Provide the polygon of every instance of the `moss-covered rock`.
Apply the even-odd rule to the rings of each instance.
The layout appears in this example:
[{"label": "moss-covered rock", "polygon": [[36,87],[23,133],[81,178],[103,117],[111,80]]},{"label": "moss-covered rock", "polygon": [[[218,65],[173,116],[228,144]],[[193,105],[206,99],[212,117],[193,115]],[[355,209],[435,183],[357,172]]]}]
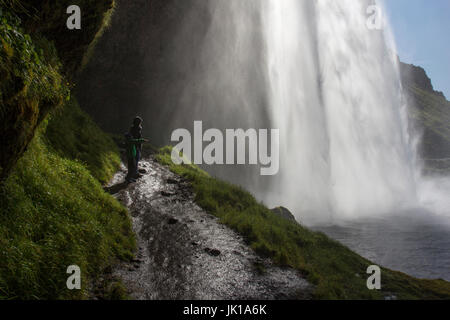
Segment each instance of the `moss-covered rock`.
[{"label": "moss-covered rock", "polygon": [[279,207],[278,207],[271,209],[272,212],[281,217],[289,221],[296,222],[297,222],[294,215],[286,208],[281,206]]},{"label": "moss-covered rock", "polygon": [[[67,33],[65,12],[69,1],[39,1],[0,0],[0,133],[2,140],[0,153],[0,299],[76,299],[89,297],[89,285],[105,268],[109,268],[118,259],[132,258],[135,245],[129,214],[114,198],[104,192],[101,183],[110,179],[120,163],[118,150],[111,138],[100,130],[88,116],[80,110],[75,99],[71,97],[69,90],[72,86],[66,79],[73,79],[76,70],[104,27],[103,21],[111,12],[112,1],[70,1],[85,8],[84,28],[82,32]],[[82,290],[67,290],[67,266],[76,264],[81,268]]]},{"label": "moss-covered rock", "polygon": [[[114,7],[114,0],[43,1],[39,0],[0,0],[0,131],[2,142],[0,149],[0,182],[6,178],[29,144],[37,127],[50,111],[62,105],[69,94],[68,88],[70,85],[66,79],[75,80],[76,71],[92,50],[98,38],[106,26]],[[66,26],[67,6],[77,3],[82,9],[82,30],[68,30]]]},{"label": "moss-covered rock", "polygon": [[0,86],[0,134],[2,138],[2,143],[0,147],[0,180],[5,178],[24,151],[33,137],[35,129],[51,109],[61,105],[68,93],[59,71],[60,65],[55,54],[54,47],[44,39],[40,39],[41,47],[36,46],[29,35],[25,34],[19,26],[19,21],[15,16],[3,14],[0,19],[0,32],[1,36],[0,51],[0,73],[1,77]]},{"label": "moss-covered rock", "polygon": [[[84,58],[92,48],[98,38],[107,26],[111,17],[115,4],[115,0],[1,0],[10,4],[10,8],[21,18],[23,27],[25,32],[35,35],[40,35],[53,42],[58,52],[63,65],[64,75],[70,79],[73,79],[82,63]],[[81,30],[69,30],[66,25],[66,21],[69,16],[66,12],[68,7],[72,5],[78,5],[81,10],[82,25]]]}]

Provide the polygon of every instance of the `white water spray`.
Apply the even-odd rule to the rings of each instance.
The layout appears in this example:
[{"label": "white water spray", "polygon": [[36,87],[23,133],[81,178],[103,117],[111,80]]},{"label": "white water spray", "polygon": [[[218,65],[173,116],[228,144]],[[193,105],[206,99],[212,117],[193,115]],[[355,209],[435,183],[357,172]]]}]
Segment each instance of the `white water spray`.
[{"label": "white water spray", "polygon": [[[394,45],[387,23],[382,30],[373,30],[367,27],[367,8],[375,2],[368,0],[225,0],[212,0],[207,3],[212,20],[199,46],[182,57],[174,54],[174,63],[181,64],[181,69],[188,71],[189,79],[178,101],[164,108],[164,112],[173,114],[170,121],[172,128],[187,127],[196,120],[202,120],[210,128],[269,128],[280,129],[280,174],[269,181],[258,177],[256,169],[250,177],[248,169],[210,168],[215,175],[241,184],[270,206],[285,205],[302,221],[311,224],[337,218],[358,218],[370,215],[390,214],[418,206],[421,199],[417,193],[420,168],[416,165],[414,145],[408,131],[407,107],[403,98]],[[189,15],[175,43],[185,43],[197,22]]]},{"label": "white water spray", "polygon": [[284,130],[285,136],[281,133],[282,148],[281,167],[287,169],[281,179],[278,197],[285,197],[288,206],[299,212],[310,212],[309,220],[323,219],[323,212],[345,217],[390,213],[415,203],[415,189],[412,150],[406,128],[400,81],[396,66],[396,57],[389,52],[383,32],[369,29],[366,24],[368,17],[364,14],[370,2],[349,0],[337,1],[320,0],[314,1],[283,0],[279,1],[269,1],[267,8],[266,31],[268,38],[268,63],[271,82],[271,103],[274,125]]}]

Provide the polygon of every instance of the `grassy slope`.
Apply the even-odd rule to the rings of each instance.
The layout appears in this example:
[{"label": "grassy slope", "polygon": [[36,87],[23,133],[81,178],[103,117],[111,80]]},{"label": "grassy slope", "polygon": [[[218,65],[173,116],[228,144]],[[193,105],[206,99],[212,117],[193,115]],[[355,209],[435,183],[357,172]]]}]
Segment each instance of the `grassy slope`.
[{"label": "grassy slope", "polygon": [[81,110],[75,99],[71,99],[63,110],[55,110],[51,116],[51,120],[47,126],[46,137],[49,144],[54,151],[61,156],[73,159],[77,159],[85,164],[95,178],[102,183],[108,182],[112,176],[117,170],[120,164],[119,149],[112,139],[108,138],[86,113]]},{"label": "grassy slope", "polygon": [[[113,143],[108,136],[100,131],[78,107],[75,102],[71,102],[61,111],[41,126],[30,146],[0,190],[0,298],[45,299],[85,298],[87,294],[87,284],[118,258],[124,259],[131,258],[135,243],[130,220],[126,210],[112,197],[104,192],[100,182],[92,176],[106,181],[113,173],[119,162],[119,157]],[[66,289],[66,269],[71,263],[81,267],[83,279],[83,291],[70,291]],[[88,154],[92,150],[97,150],[97,153]],[[74,159],[81,159],[86,165]]]},{"label": "grassy slope", "polygon": [[[414,98],[414,103],[411,103],[411,113],[413,118],[425,129],[424,144],[423,148],[433,153],[444,154],[446,158],[450,152],[450,103],[442,96],[437,95],[413,85],[407,85],[406,88],[410,96]],[[450,159],[437,161],[430,160],[426,161],[427,171],[431,173],[450,173]],[[445,152],[443,148],[447,148]]]},{"label": "grassy slope", "polygon": [[82,63],[86,63],[100,37],[108,25],[114,10],[114,0],[77,0],[75,4],[82,8],[82,29],[74,31],[67,28],[65,22],[68,16],[66,10],[68,6],[74,4],[71,0],[0,0],[0,135],[5,138],[0,147],[0,181],[6,178],[31,141],[38,126],[51,110],[61,106],[69,93],[65,82],[74,80]]},{"label": "grassy slope", "polygon": [[[98,128],[86,114],[81,111],[74,99],[68,101],[69,91],[61,74],[74,72],[87,48],[103,24],[105,16],[109,14],[112,0],[93,1],[83,0],[87,4],[96,4],[91,11],[90,18],[85,20],[84,32],[72,33],[66,37],[51,28],[66,28],[61,22],[61,10],[55,10],[46,2],[32,0],[26,1],[0,0],[3,9],[0,15],[1,40],[0,45],[0,115],[5,143],[2,148],[0,169],[10,175],[0,183],[0,299],[51,299],[84,298],[88,295],[89,283],[118,258],[129,259],[136,244],[127,211],[112,197],[103,191],[101,183],[109,180],[120,163],[118,151],[111,139]],[[69,291],[66,287],[66,269],[71,263],[81,267],[83,291]],[[13,12],[23,13],[22,5],[37,15],[22,15],[27,21],[21,21]],[[44,35],[56,36],[55,43],[47,40]],[[58,2],[62,9],[70,1]],[[43,10],[30,10],[34,4]],[[31,37],[24,30],[34,30]],[[36,31],[36,26],[48,28]],[[61,65],[58,54],[66,64]],[[43,16],[46,23],[41,24]]]},{"label": "grassy slope", "polygon": [[293,267],[299,270],[307,277],[309,281],[316,285],[315,298],[326,299],[381,299],[388,295],[393,294],[401,299],[433,299],[450,298],[450,283],[442,280],[420,280],[399,272],[383,269],[382,274],[382,291],[371,291],[367,289],[366,282],[367,276],[366,271],[368,266],[373,264],[339,243],[332,240],[320,232],[313,232],[298,224],[279,217],[272,212],[262,204],[257,202],[252,195],[240,188],[225,182],[212,178],[205,172],[192,165],[184,165],[178,166],[173,164],[170,157],[171,149],[167,147],[162,149],[156,159],[161,163],[168,166],[174,172],[186,178],[191,181],[196,195],[196,202],[203,208],[212,214],[218,216],[222,222],[244,236],[252,248],[261,255],[272,258],[276,263]]}]

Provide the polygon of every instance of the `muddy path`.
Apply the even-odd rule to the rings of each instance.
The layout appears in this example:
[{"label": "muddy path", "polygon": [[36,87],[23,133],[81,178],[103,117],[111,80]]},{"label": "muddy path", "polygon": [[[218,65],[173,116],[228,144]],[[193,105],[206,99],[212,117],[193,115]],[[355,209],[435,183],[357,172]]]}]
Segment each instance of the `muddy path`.
[{"label": "muddy path", "polygon": [[209,214],[195,204],[193,191],[188,183],[149,157],[147,160],[141,162],[141,166],[146,172],[138,182],[127,186],[123,182],[126,172],[125,168],[118,172],[108,187],[111,193],[129,208],[139,247],[136,260],[130,263],[122,263],[113,271],[114,276],[121,278],[125,286],[129,289],[131,298],[136,299],[212,299],[306,299],[310,297],[311,287],[305,279],[294,269],[276,267],[269,260],[258,257],[245,243],[241,236],[218,222],[217,218]]}]

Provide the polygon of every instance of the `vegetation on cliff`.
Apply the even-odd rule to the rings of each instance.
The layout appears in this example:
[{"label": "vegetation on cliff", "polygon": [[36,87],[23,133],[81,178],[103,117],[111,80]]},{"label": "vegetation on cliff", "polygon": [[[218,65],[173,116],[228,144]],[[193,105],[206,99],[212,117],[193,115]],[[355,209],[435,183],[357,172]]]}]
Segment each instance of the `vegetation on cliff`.
[{"label": "vegetation on cliff", "polygon": [[108,182],[117,170],[121,162],[118,148],[112,139],[108,138],[105,134],[84,111],[81,110],[76,100],[71,98],[63,109],[55,110],[51,115],[51,119],[48,124],[46,132],[46,138],[49,142],[50,147],[60,156],[72,159],[76,159],[86,165],[94,177],[102,183]]},{"label": "vegetation on cliff", "polygon": [[[57,50],[60,59],[62,63],[62,68],[64,76],[70,79],[74,79],[80,68],[85,57],[91,53],[98,39],[102,34],[109,22],[115,6],[115,0],[79,0],[75,1],[69,0],[0,0],[0,5],[20,18],[22,26],[25,32],[31,34],[33,39],[37,36],[43,37],[52,42]],[[76,4],[81,8],[82,16],[82,26],[81,30],[69,30],[66,25],[66,20],[70,16],[66,14],[67,7]]]},{"label": "vegetation on cliff", "polygon": [[66,26],[66,9],[72,2],[68,0],[59,1],[41,0],[0,0],[0,135],[5,138],[0,148],[0,181],[6,178],[17,161],[25,151],[32,138],[37,127],[49,111],[61,106],[69,94],[66,86],[75,78],[82,61],[86,61],[96,42],[108,23],[114,8],[114,0],[81,0],[76,3],[83,8],[83,30],[69,31]]},{"label": "vegetation on cliff", "polygon": [[424,160],[426,173],[433,174],[446,174],[450,173],[450,103],[442,93],[434,90],[430,79],[423,68],[411,65],[401,63],[400,66],[401,73],[411,117],[416,126],[421,132],[421,138],[419,147],[420,155]]},{"label": "vegetation on cliff", "polygon": [[[90,281],[94,279],[118,259],[127,259],[133,257],[134,238],[128,213],[114,198],[104,192],[100,182],[94,176],[101,180],[107,180],[115,170],[119,162],[118,154],[111,139],[99,130],[74,102],[70,102],[59,114],[53,115],[41,125],[30,146],[0,190],[0,299],[71,299],[87,298]],[[82,269],[82,290],[69,291],[66,286],[66,267],[76,264]],[[87,157],[86,150],[96,150]],[[90,132],[96,136],[89,137]]]},{"label": "vegetation on cliff", "polygon": [[[91,284],[104,271],[119,259],[130,259],[133,255],[135,241],[128,212],[117,201],[103,190],[101,183],[108,181],[120,165],[119,151],[111,138],[100,130],[96,125],[79,107],[75,99],[70,97],[69,84],[66,79],[72,79],[87,50],[98,33],[112,1],[83,1],[94,10],[85,23],[85,30],[64,38],[64,32],[57,31],[65,27],[65,11],[68,1],[31,1],[0,0],[0,115],[2,142],[0,156],[0,299],[80,299],[89,297]],[[68,276],[67,267],[74,264],[81,268],[82,290],[68,290],[66,283]]]},{"label": "vegetation on cliff", "polygon": [[[33,42],[30,36],[19,27],[20,20],[15,16],[2,11],[0,18],[0,32],[1,36],[0,51],[0,114],[1,134],[3,138],[0,155],[0,180],[5,178],[24,151],[32,138],[36,128],[50,110],[60,106],[68,95],[68,91],[59,72],[61,66],[57,57],[54,46],[44,38],[40,38]],[[39,43],[38,47],[35,43]]]},{"label": "vegetation on cliff", "polygon": [[[60,145],[59,136],[66,122],[58,122],[58,116],[42,123],[30,146],[0,190],[0,298],[47,299],[87,298],[89,282],[119,258],[124,259],[131,258],[134,247],[134,238],[128,213],[114,198],[104,192],[100,183],[92,175],[105,179],[111,176],[112,169],[117,165],[118,155],[110,156],[115,150],[108,150],[112,143],[109,137],[101,133],[74,104],[69,104],[64,115],[66,121],[76,124],[82,123],[75,132],[63,134],[68,144],[64,146]],[[82,271],[83,290],[69,291],[66,286],[67,275],[66,270],[69,265],[78,265]],[[98,154],[93,159],[83,158],[84,148],[98,148]],[[96,138],[83,141],[78,136],[83,136],[83,130],[96,133]],[[87,167],[82,163],[78,159],[86,161]]]}]

